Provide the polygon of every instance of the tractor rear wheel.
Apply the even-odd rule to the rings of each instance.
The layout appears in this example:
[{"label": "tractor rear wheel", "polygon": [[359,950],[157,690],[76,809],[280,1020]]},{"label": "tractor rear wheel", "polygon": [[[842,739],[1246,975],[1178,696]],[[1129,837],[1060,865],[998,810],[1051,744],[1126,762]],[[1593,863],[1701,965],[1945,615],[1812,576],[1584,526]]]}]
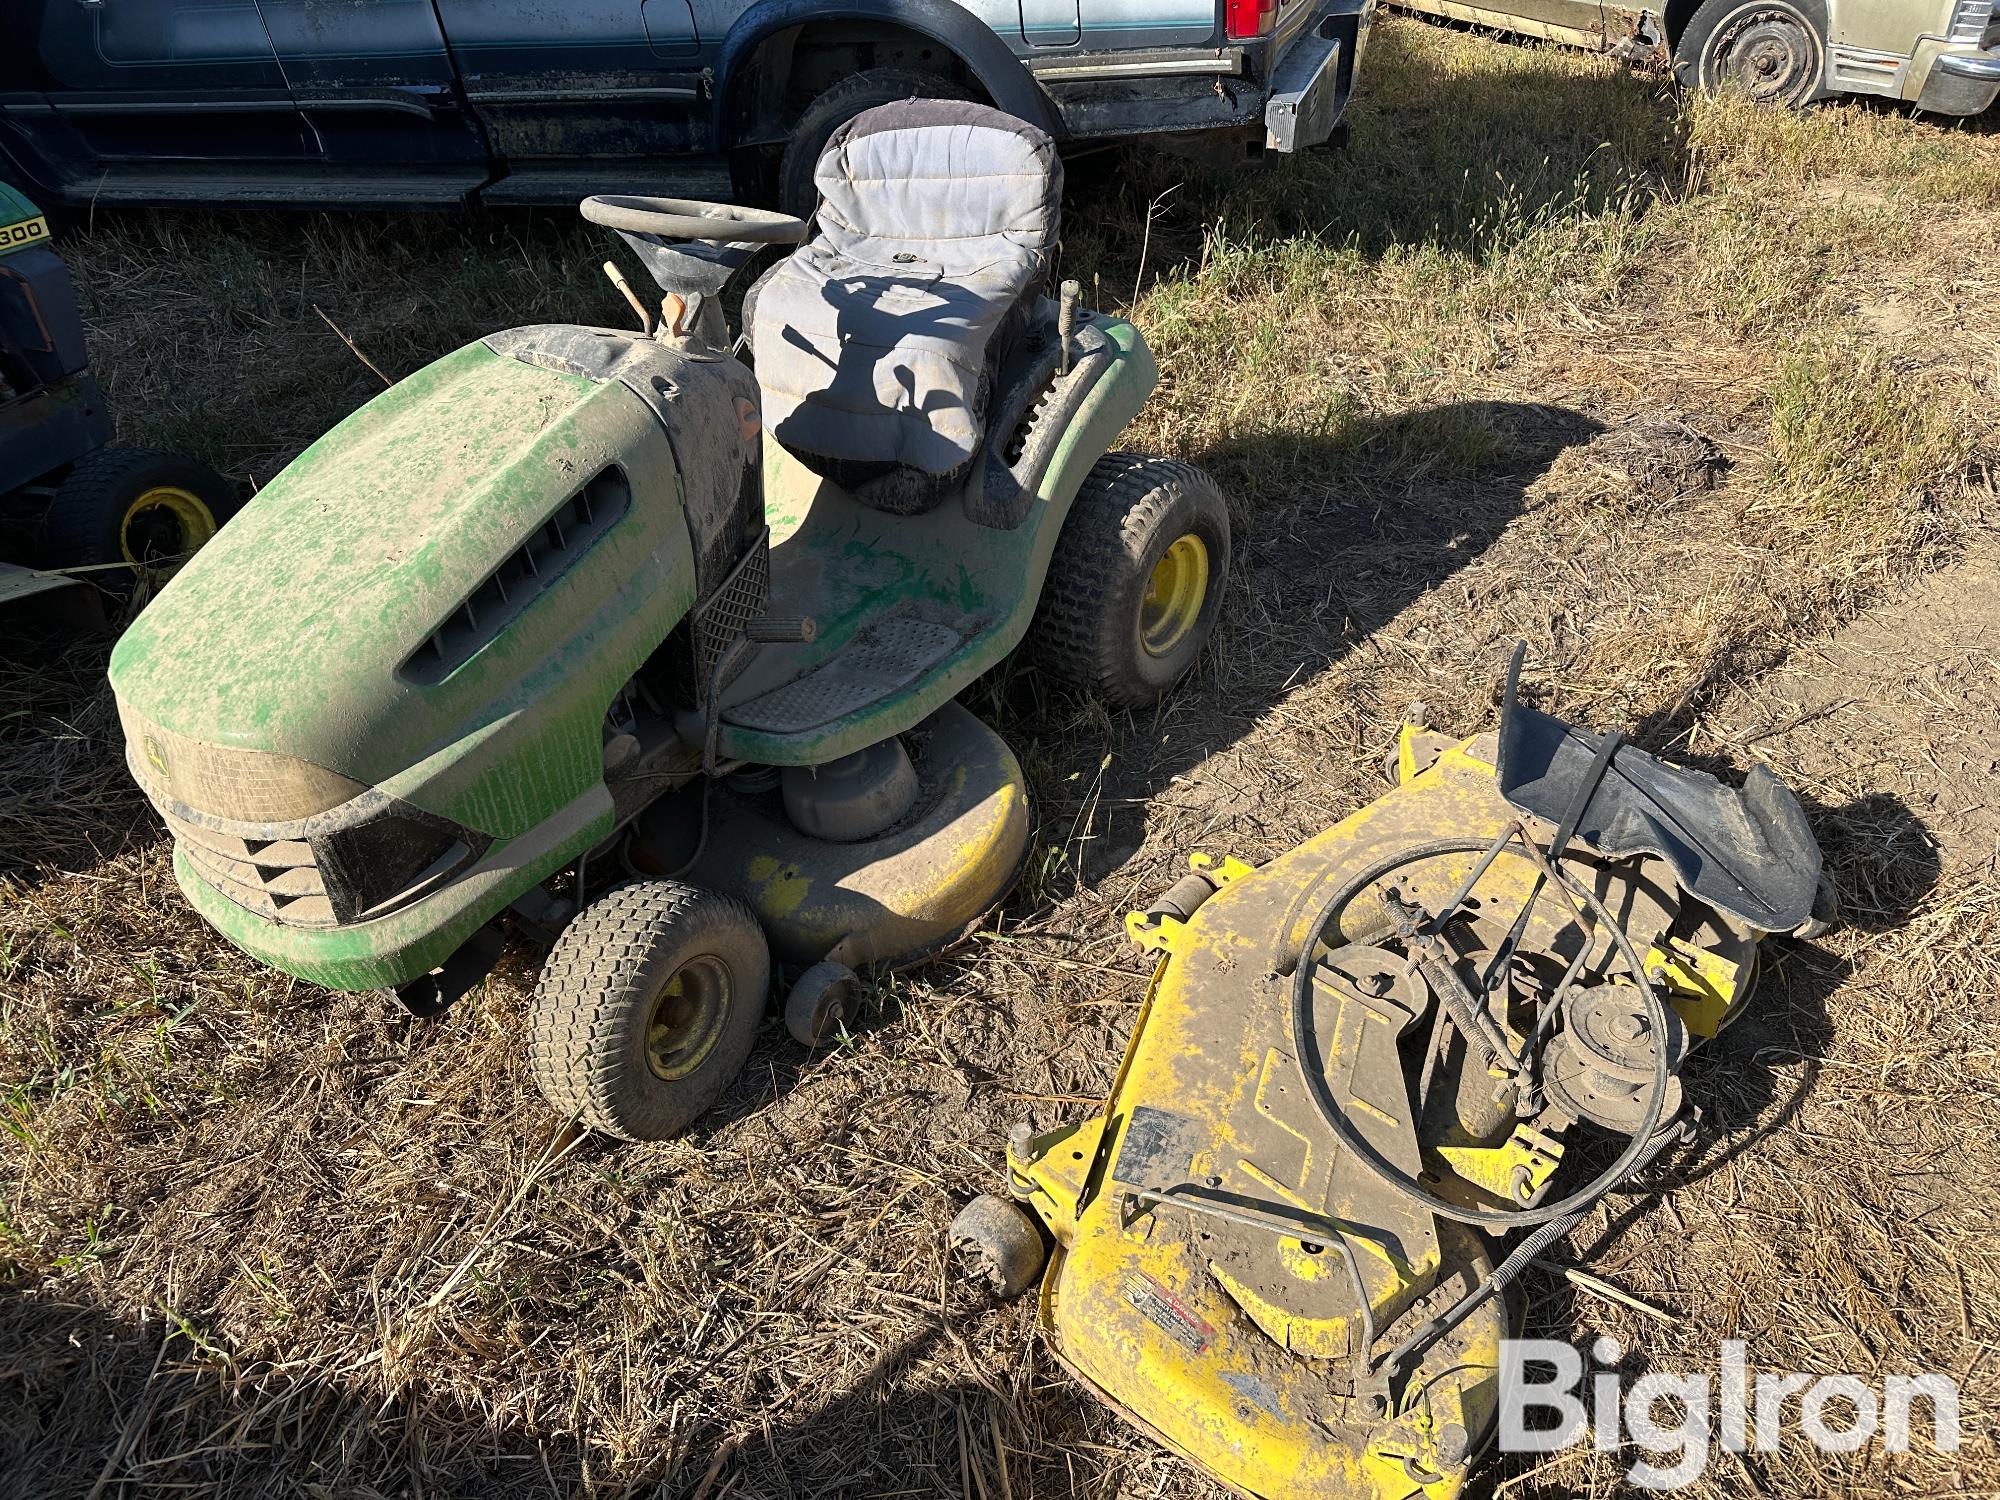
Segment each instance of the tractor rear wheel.
[{"label": "tractor rear wheel", "polygon": [[617,886],[584,909],[561,933],[546,962],[532,1001],[529,1059],[532,1078],[553,1108],[598,1131],[630,1141],[673,1138],[711,1107],[748,1059],[766,1009],[770,964],[766,939],[751,909],[734,898],[671,880],[639,880]]},{"label": "tractor rear wheel", "polygon": [[1212,479],[1193,466],[1163,458],[1114,451],[1101,457],[1087,475],[1058,537],[1030,638],[1030,659],[1072,685],[1096,692],[1119,708],[1149,706],[1191,670],[1216,621],[1229,562],[1230,532],[1227,505]]},{"label": "tractor rear wheel", "polygon": [[241,506],[234,486],[205,465],[170,452],[137,448],[106,448],[79,459],[57,489],[43,533],[46,565],[59,568],[104,567],[90,581],[121,598],[132,593],[141,572],[166,573],[208,541]]}]

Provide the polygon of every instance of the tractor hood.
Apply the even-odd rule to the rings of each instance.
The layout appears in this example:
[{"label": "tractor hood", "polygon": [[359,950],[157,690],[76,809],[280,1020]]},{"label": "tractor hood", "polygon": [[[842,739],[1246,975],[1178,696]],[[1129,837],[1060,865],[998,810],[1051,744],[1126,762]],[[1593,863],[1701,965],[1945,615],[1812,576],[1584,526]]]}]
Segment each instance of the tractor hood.
[{"label": "tractor hood", "polygon": [[[672,451],[656,416],[625,387],[530,364],[475,343],[441,359],[367,403],[301,454],[167,584],[116,646],[109,671],[130,740],[143,728],[158,743],[281,756],[334,774],[320,800],[349,785],[378,786],[439,752],[524,710],[547,690],[547,679],[580,670],[561,645],[625,665],[635,591],[691,592],[687,560],[632,520],[649,505],[671,504],[677,481]],[[624,554],[609,576],[600,567],[606,554]]]}]

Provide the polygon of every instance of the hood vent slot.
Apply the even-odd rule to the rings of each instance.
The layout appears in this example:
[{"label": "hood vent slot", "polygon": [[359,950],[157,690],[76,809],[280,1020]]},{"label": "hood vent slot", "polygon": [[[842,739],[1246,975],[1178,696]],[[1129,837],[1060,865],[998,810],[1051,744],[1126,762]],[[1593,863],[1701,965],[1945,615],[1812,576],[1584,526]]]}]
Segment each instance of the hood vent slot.
[{"label": "hood vent slot", "polygon": [[630,487],[623,473],[614,467],[600,471],[541,524],[527,540],[499,564],[402,665],[402,676],[426,685],[438,683],[501,634],[536,598],[542,596],[631,506]]}]

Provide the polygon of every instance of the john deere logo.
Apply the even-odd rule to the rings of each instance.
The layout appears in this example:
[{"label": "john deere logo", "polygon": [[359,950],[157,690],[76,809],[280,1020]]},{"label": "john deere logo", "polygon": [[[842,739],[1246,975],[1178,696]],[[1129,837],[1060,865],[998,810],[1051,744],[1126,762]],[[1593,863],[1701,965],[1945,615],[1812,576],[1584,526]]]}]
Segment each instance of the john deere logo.
[{"label": "john deere logo", "polygon": [[168,766],[164,752],[156,738],[149,734],[144,737],[143,746],[147,762],[163,777],[168,774]]}]

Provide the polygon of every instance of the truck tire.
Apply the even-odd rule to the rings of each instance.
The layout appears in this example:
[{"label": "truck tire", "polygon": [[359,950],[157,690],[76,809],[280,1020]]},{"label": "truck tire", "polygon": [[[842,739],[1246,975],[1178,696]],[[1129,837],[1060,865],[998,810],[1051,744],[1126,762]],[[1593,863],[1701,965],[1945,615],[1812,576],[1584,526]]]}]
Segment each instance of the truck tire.
[{"label": "truck tire", "polygon": [[972,99],[972,94],[943,74],[917,69],[887,66],[864,70],[833,84],[811,101],[795,123],[783,149],[778,176],[778,204],[781,209],[810,222],[819,206],[814,172],[829,140],[839,127],[866,110],[884,104],[914,98]]},{"label": "truck tire", "polygon": [[61,569],[127,563],[88,575],[93,583],[120,598],[130,595],[142,570],[167,571],[208,541],[241,506],[235,486],[203,464],[166,451],[141,448],[105,448],[79,459],[58,487],[42,534],[45,565]]},{"label": "truck tire", "polygon": [[598,1131],[630,1141],[674,1138],[711,1106],[747,1061],[766,1010],[770,963],[766,939],[751,909],[732,897],[671,880],[639,880],[616,886],[581,911],[558,937],[537,983],[531,1009],[529,1064],[535,1083],[553,1108]]},{"label": "truck tire", "polygon": [[1227,505],[1210,476],[1184,462],[1114,451],[1100,458],[1086,477],[1057,540],[1029,639],[1029,660],[1070,684],[1097,693],[1114,706],[1140,709],[1153,703],[1192,668],[1216,621],[1229,562],[1230,536]]},{"label": "truck tire", "polygon": [[1685,87],[1711,92],[1727,85],[1739,86],[1759,104],[1796,109],[1825,95],[1827,21],[1822,0],[1706,0],[1691,17],[1676,44],[1673,67],[1675,78]]}]

